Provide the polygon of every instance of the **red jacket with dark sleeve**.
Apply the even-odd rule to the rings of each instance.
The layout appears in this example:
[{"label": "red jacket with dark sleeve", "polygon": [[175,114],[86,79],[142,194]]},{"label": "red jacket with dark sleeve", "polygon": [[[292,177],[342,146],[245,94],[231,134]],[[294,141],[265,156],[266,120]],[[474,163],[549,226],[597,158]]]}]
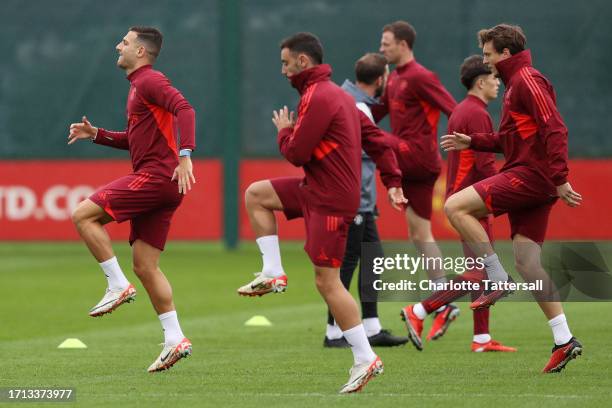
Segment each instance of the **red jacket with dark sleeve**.
[{"label": "red jacket with dark sleeve", "polygon": [[[447,160],[446,195],[447,197],[479,181],[494,175],[497,173],[495,166],[495,153],[480,152],[469,149],[459,151],[452,151],[448,153]],[[449,119],[447,133],[457,132],[466,134],[483,133],[489,134],[493,132],[492,120],[486,109],[487,105],[484,101],[474,95],[469,95],[456,106]]]},{"label": "red jacket with dark sleeve", "polygon": [[536,174],[547,184],[551,194],[556,194],[555,187],[566,183],[568,174],[568,131],[557,109],[555,92],[550,82],[538,71],[531,66],[531,56],[528,49],[497,63],[496,67],[506,87],[503,100],[502,115],[498,132],[493,134],[472,134],[471,148],[478,150],[503,152],[506,160],[501,171],[522,166],[528,168],[529,173]]},{"label": "red jacket with dark sleeve", "polygon": [[437,127],[441,111],[449,117],[456,104],[455,100],[443,86],[436,75],[419,64],[415,59],[402,66],[398,66],[389,76],[385,90],[381,99],[381,104],[372,107],[372,112],[377,122],[388,113],[390,117],[391,133],[406,141],[414,153],[414,159],[418,161],[421,166],[435,173],[440,171],[441,161],[437,138]]},{"label": "red jacket with dark sleeve", "polygon": [[171,178],[178,163],[178,153],[180,149],[195,149],[195,113],[192,107],[178,90],[172,86],[170,82],[161,72],[153,70],[150,65],[146,65],[133,72],[128,76],[131,86],[128,94],[127,109],[127,129],[122,132],[109,131],[99,127],[94,143],[129,150],[132,161],[132,165],[134,173],[145,172],[159,176]]},{"label": "red jacket with dark sleeve", "polygon": [[310,207],[324,214],[354,216],[359,208],[361,177],[361,124],[359,114],[353,98],[330,80],[331,68],[326,64],[321,64],[301,72],[291,78],[292,85],[297,89],[301,96],[298,108],[298,116],[294,127],[281,129],[278,133],[278,141],[280,152],[289,162],[304,169],[305,177],[301,187]]}]

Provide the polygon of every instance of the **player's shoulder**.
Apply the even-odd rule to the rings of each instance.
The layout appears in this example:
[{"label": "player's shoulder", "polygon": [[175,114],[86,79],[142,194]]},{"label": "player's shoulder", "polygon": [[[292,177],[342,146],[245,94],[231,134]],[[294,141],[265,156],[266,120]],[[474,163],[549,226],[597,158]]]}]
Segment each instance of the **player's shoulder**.
[{"label": "player's shoulder", "polygon": [[160,71],[153,69],[145,71],[142,75],[137,78],[137,83],[142,86],[151,85],[157,85],[163,83],[170,83],[169,79],[167,78],[165,74]]},{"label": "player's shoulder", "polygon": [[310,99],[318,101],[325,101],[329,103],[340,102],[349,102],[354,105],[354,98],[347,92],[339,86],[332,81],[321,81],[312,85]]},{"label": "player's shoulder", "polygon": [[437,75],[432,71],[418,62],[414,61],[411,72],[411,76],[412,76],[419,79],[433,79],[431,78],[437,79]]},{"label": "player's shoulder", "polygon": [[552,88],[552,85],[548,79],[538,70],[531,66],[527,66],[520,68],[514,77],[514,82],[513,86],[517,86],[522,89],[532,89],[536,86],[543,88],[548,89]]}]

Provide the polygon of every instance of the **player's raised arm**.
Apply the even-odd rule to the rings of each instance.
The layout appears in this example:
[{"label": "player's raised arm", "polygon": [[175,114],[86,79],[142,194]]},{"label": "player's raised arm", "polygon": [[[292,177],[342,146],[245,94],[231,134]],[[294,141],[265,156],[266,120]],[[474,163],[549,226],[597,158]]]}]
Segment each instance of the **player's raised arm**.
[{"label": "player's raised arm", "polygon": [[[316,86],[312,86],[306,93],[311,93],[310,97],[302,96],[302,101],[299,110],[298,118],[294,126],[290,126],[292,116],[289,112],[286,106],[278,112],[274,112],[275,115],[279,115],[285,127],[280,128],[277,124],[278,134],[278,143],[281,154],[290,162],[297,167],[302,166],[310,161],[313,152],[323,138],[333,117],[334,113],[326,109],[326,104],[322,96],[317,93]],[[276,125],[275,117],[273,121]]]},{"label": "player's raised arm", "polygon": [[87,139],[97,144],[105,145],[125,150],[129,149],[128,139],[126,131],[120,132],[112,131],[108,131],[102,128],[94,127],[89,121],[86,116],[83,116],[81,122],[71,124],[69,129],[68,142],[69,145],[80,139]]}]

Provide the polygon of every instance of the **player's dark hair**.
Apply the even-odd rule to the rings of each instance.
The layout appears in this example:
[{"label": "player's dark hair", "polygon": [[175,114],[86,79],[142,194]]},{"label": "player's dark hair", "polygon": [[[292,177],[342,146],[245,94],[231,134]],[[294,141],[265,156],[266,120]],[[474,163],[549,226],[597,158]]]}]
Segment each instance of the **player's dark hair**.
[{"label": "player's dark hair", "polygon": [[143,26],[134,26],[129,28],[129,31],[137,32],[137,39],[143,43],[147,52],[151,55],[153,60],[156,60],[161,50],[163,40],[163,36],[161,32],[157,29],[153,27]]},{"label": "player's dark hair", "polygon": [[511,55],[513,55],[525,49],[527,40],[525,35],[521,27],[517,25],[500,24],[488,29],[483,29],[478,32],[479,47],[483,48],[484,44],[491,41],[496,52],[501,53],[506,47],[509,51]]},{"label": "player's dark hair", "polygon": [[382,32],[392,32],[397,42],[404,40],[410,49],[413,49],[414,44],[416,37],[416,32],[413,26],[407,22],[401,20],[385,25],[383,28]]},{"label": "player's dark hair", "polygon": [[469,90],[473,87],[477,78],[482,75],[489,75],[492,73],[488,65],[483,63],[483,57],[480,55],[473,55],[466,58],[462,64],[460,68],[460,75],[461,83]]},{"label": "player's dark hair", "polygon": [[385,74],[387,62],[385,57],[383,55],[376,53],[367,53],[358,60],[355,65],[355,75],[358,82],[364,83],[370,85],[374,83],[379,78]]},{"label": "player's dark hair", "polygon": [[307,55],[315,65],[321,64],[323,61],[323,47],[318,37],[311,33],[307,32],[299,32],[283,40],[280,44],[280,50],[286,48],[293,53]]}]

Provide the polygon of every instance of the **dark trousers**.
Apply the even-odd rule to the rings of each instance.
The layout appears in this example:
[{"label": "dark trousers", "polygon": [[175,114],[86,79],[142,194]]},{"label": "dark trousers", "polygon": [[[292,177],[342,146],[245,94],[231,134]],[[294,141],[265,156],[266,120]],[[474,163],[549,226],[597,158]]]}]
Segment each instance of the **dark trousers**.
[{"label": "dark trousers", "polygon": [[[383,257],[384,255],[377,228],[374,214],[370,212],[368,213],[360,213],[352,223],[349,228],[346,250],[340,271],[340,278],[345,288],[349,289],[350,285],[355,269],[358,265],[361,257],[361,246],[362,242],[373,243],[372,248],[377,253],[372,255],[375,257]],[[369,302],[361,301],[362,319],[378,317],[377,305],[376,301],[371,301],[377,299],[377,293],[373,286],[373,282],[377,277],[370,268],[360,268],[358,283],[360,299],[368,299]],[[335,320],[328,310],[328,324],[333,325]]]}]

